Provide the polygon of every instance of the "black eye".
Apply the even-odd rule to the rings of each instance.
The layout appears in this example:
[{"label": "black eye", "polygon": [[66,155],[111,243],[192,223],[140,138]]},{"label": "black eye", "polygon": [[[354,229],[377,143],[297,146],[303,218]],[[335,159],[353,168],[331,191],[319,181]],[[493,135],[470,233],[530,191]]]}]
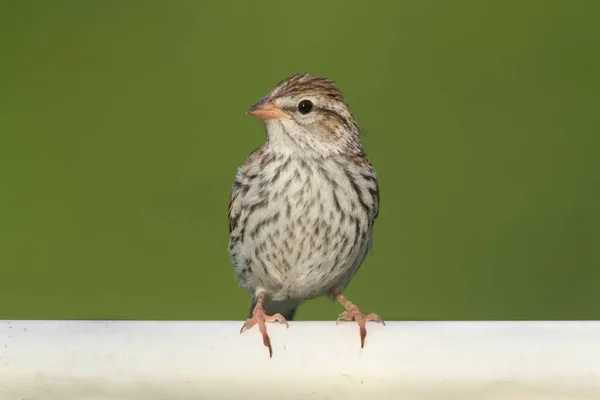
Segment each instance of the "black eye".
[{"label": "black eye", "polygon": [[313,108],[313,104],[311,101],[307,100],[302,100],[298,105],[298,109],[301,114],[307,114],[311,112]]}]

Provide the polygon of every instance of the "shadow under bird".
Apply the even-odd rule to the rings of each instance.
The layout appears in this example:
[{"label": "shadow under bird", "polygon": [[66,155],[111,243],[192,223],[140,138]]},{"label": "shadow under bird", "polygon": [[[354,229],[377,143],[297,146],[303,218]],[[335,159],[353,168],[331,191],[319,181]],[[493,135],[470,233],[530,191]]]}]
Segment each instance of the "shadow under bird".
[{"label": "shadow under bird", "polygon": [[267,141],[252,152],[237,172],[231,191],[228,213],[229,225],[229,251],[240,284],[247,288],[252,298],[250,312],[241,332],[257,324],[271,357],[272,349],[265,323],[291,321],[298,306],[305,300],[325,295],[337,299],[345,308],[337,320],[355,321],[359,327],[361,344],[363,348],[366,335],[366,320],[383,322],[377,314],[364,315],[342,293],[358,270],[372,245],[372,232],[379,208],[379,189],[376,174],[363,148],[359,128],[348,105],[336,85],[328,79],[303,73],[294,75],[280,82],[261,100],[248,110],[248,114],[265,121],[267,133]]}]

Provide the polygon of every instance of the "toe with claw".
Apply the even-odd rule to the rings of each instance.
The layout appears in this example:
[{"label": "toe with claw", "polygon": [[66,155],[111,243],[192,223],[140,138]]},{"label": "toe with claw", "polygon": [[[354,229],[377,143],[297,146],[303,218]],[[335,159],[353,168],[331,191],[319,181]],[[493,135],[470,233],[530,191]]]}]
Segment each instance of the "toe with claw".
[{"label": "toe with claw", "polygon": [[364,345],[367,333],[366,326],[367,321],[381,322],[385,326],[385,322],[377,314],[371,313],[365,316],[360,312],[359,308],[348,300],[340,293],[336,290],[332,290],[331,292],[346,309],[346,311],[342,312],[336,320],[336,325],[342,321],[354,321],[358,324],[360,333],[361,343],[361,348],[364,348]]},{"label": "toe with claw", "polygon": [[282,323],[289,327],[289,325],[287,321],[281,314],[277,313],[273,315],[266,315],[265,311],[262,304],[264,297],[259,296],[259,300],[253,310],[252,317],[246,320],[239,333],[242,333],[257,324],[260,332],[263,338],[263,345],[268,348],[270,359],[272,356],[272,348],[270,338],[267,332],[266,323],[272,323],[277,322]]}]

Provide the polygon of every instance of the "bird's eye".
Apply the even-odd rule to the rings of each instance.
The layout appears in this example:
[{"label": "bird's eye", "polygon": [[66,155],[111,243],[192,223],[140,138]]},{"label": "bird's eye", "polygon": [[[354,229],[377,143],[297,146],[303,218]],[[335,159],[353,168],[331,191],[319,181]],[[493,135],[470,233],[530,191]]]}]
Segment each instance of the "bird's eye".
[{"label": "bird's eye", "polygon": [[298,105],[298,109],[301,114],[307,114],[311,112],[313,108],[313,103],[309,100],[302,100]]}]

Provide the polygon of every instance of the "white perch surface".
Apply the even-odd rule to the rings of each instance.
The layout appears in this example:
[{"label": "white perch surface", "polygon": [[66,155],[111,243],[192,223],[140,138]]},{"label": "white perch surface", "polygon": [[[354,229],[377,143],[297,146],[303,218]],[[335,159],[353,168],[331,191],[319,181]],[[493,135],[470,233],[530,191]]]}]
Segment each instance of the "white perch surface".
[{"label": "white perch surface", "polygon": [[388,322],[385,326],[369,322],[365,348],[361,350],[357,326],[353,322],[336,325],[332,322],[291,322],[289,329],[277,324],[268,324],[274,352],[271,360],[256,327],[244,333],[239,333],[242,321],[206,322],[0,321],[0,400],[108,400],[293,399],[364,399],[439,400],[443,399],[480,400],[600,400],[600,322]]}]

